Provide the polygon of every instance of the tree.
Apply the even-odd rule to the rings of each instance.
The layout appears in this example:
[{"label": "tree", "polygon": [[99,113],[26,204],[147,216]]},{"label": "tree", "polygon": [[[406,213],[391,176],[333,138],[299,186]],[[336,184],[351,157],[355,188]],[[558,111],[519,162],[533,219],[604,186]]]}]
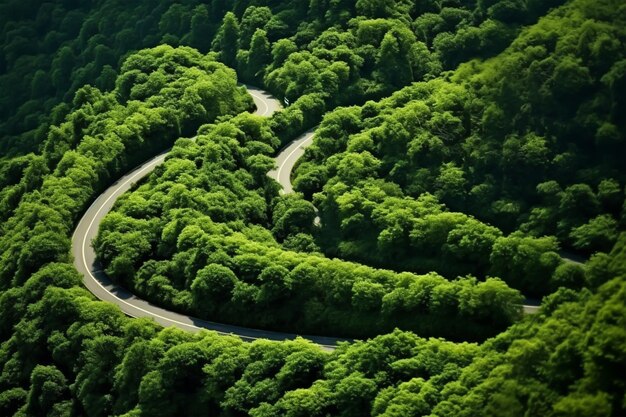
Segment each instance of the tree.
[{"label": "tree", "polygon": [[322,417],[326,415],[326,410],[331,406],[332,400],[332,396],[326,384],[317,384],[312,387],[307,389],[298,389],[286,392],[273,406],[267,403],[263,403],[260,407],[256,408],[251,415],[254,417],[269,417],[278,415],[282,415],[292,417]]},{"label": "tree", "polygon": [[595,194],[589,185],[585,184],[576,184],[566,188],[561,196],[561,200],[559,206],[559,213],[562,219],[558,228],[565,232],[569,232],[568,228],[580,225],[588,219],[598,215],[599,209],[599,203]]},{"label": "tree", "polygon": [[281,39],[273,44],[271,53],[272,55],[272,64],[273,68],[278,68],[284,64],[284,63],[292,53],[297,52],[298,48],[296,44],[292,41],[288,39]]},{"label": "tree", "polygon": [[[69,395],[66,377],[54,366],[47,366],[37,365],[33,370],[31,374],[31,387],[27,397],[26,412],[31,415],[55,415],[50,412],[54,409],[59,410],[63,405],[59,403],[64,400]],[[63,407],[67,408],[68,404]]]},{"label": "tree", "polygon": [[335,389],[335,397],[338,405],[342,411],[341,415],[347,417],[355,417],[362,416],[368,413],[371,408],[371,403],[374,399],[377,387],[374,381],[365,377],[358,372],[354,372],[349,376],[341,380]]},{"label": "tree", "polygon": [[556,98],[567,100],[579,96],[584,96],[591,87],[593,81],[591,77],[589,69],[583,65],[572,56],[564,56],[555,68],[551,78],[547,79],[545,84],[552,92]]},{"label": "tree", "polygon": [[621,205],[623,202],[623,194],[619,182],[612,178],[608,178],[601,181],[598,187],[597,197],[605,209],[610,213],[618,213]]},{"label": "tree", "polygon": [[307,341],[297,338],[294,344],[298,343],[297,350],[287,356],[283,365],[275,377],[283,390],[288,391],[300,388],[309,387],[322,377],[323,368],[327,360],[326,356]]},{"label": "tree", "polygon": [[221,60],[228,66],[235,67],[236,63],[236,58],[239,47],[240,28],[236,17],[232,12],[228,12],[224,17],[221,27],[212,44],[212,50],[220,52]]},{"label": "tree", "polygon": [[572,394],[562,398],[554,404],[554,415],[560,417],[607,417],[611,415],[611,406],[609,398],[607,394],[599,391],[596,395],[586,394]]},{"label": "tree", "polygon": [[358,0],[356,3],[356,10],[358,15],[365,16],[369,18],[383,18],[396,17],[407,18],[410,11],[415,7],[414,2],[405,0]]},{"label": "tree", "polygon": [[284,240],[289,236],[293,236],[299,233],[310,233],[314,225],[314,219],[316,215],[315,208],[311,203],[303,199],[301,195],[294,194],[280,196],[275,200],[273,208],[273,223],[272,232],[280,241]]},{"label": "tree", "polygon": [[258,303],[265,306],[284,300],[289,296],[292,286],[289,276],[289,270],[282,266],[276,265],[270,265],[263,269],[257,278],[261,284],[257,299]]},{"label": "tree", "polygon": [[557,288],[561,287],[575,289],[581,289],[585,284],[585,270],[582,266],[575,263],[566,261],[557,267],[551,279],[553,288]]},{"label": "tree", "polygon": [[255,33],[259,30],[264,30],[272,18],[272,10],[268,7],[248,6],[245,10],[241,19],[240,45],[251,45]]},{"label": "tree", "polygon": [[542,295],[546,293],[549,286],[550,279],[555,270],[562,261],[558,253],[558,246],[556,239],[547,237],[539,238],[524,237],[517,235],[512,235],[507,237],[500,237],[495,241],[490,258],[491,267],[490,273],[503,279],[510,285],[520,290],[526,295]]},{"label": "tree", "polygon": [[139,404],[143,412],[156,416],[187,415],[199,415],[202,410],[206,410],[207,402],[206,396],[201,393],[202,381],[204,377],[203,366],[209,362],[211,355],[206,343],[199,342],[177,343],[167,351],[159,363],[156,369],[150,372],[142,379],[139,391]]},{"label": "tree", "polygon": [[468,218],[458,224],[448,233],[443,249],[445,258],[452,257],[457,262],[473,264],[474,268],[473,272],[482,275],[489,265],[489,258],[495,242],[502,234],[499,229],[478,221],[471,218]]},{"label": "tree", "polygon": [[376,61],[377,71],[377,79],[389,89],[394,89],[402,87],[410,83],[413,79],[412,65],[409,59],[409,50],[406,49],[411,46],[406,40],[412,38],[412,34],[407,34],[403,31],[395,31],[391,30],[385,35],[381,43],[379,54]]},{"label": "tree", "polygon": [[0,395],[0,412],[3,415],[17,415],[17,411],[26,403],[28,392],[22,388],[13,388],[3,391]]},{"label": "tree", "polygon": [[[115,413],[122,413],[130,411],[138,402],[139,389],[141,381],[146,374],[157,365],[158,359],[162,358],[164,346],[155,341],[139,339],[127,348],[123,359],[115,373],[114,386],[115,391],[119,393],[113,409]],[[153,334],[148,336],[150,338],[156,336]]]},{"label": "tree", "polygon": [[380,161],[369,152],[365,150],[365,152],[356,153],[352,152],[343,154],[337,167],[338,177],[345,183],[349,185],[355,185],[359,182],[365,179],[374,177],[380,165]]},{"label": "tree", "polygon": [[191,284],[191,288],[194,306],[199,311],[205,313],[211,313],[219,310],[220,305],[230,298],[236,282],[238,281],[236,276],[229,268],[218,264],[209,264],[197,272],[196,277]]},{"label": "tree", "polygon": [[248,57],[247,71],[251,79],[258,81],[262,80],[265,67],[270,63],[270,47],[266,32],[260,29],[257,29],[252,37],[250,44],[250,49]]},{"label": "tree", "polygon": [[618,224],[612,216],[606,214],[595,217],[587,223],[572,230],[570,234],[573,245],[576,249],[584,250],[588,252],[597,251],[609,251],[617,239],[618,235]]},{"label": "tree", "polygon": [[382,303],[382,298],[385,293],[385,289],[382,284],[365,281],[357,281],[353,284],[352,291],[352,306],[359,311],[366,312],[377,312],[380,310]]},{"label": "tree", "polygon": [[246,159],[246,163],[249,168],[250,172],[258,184],[267,184],[267,174],[270,170],[274,168],[276,164],[274,160],[270,157],[265,155],[260,154],[256,154],[251,156]]},{"label": "tree", "polygon": [[525,2],[521,0],[504,0],[496,3],[488,9],[488,15],[493,18],[509,24],[522,23],[526,20],[527,11]]},{"label": "tree", "polygon": [[51,71],[52,75],[52,82],[57,91],[62,91],[68,86],[72,73],[73,65],[75,57],[70,47],[64,46],[63,48],[59,49],[52,63],[52,67]]},{"label": "tree", "polygon": [[440,200],[452,209],[458,210],[463,208],[467,193],[467,180],[464,171],[453,163],[446,163],[441,168],[440,173],[435,182],[435,185],[438,189],[435,194]]},{"label": "tree", "polygon": [[19,268],[16,278],[22,282],[26,280],[29,275],[44,265],[51,262],[61,262],[69,260],[69,239],[59,233],[51,232],[43,232],[36,235],[25,244],[17,261]]},{"label": "tree", "polygon": [[210,47],[211,43],[212,27],[206,5],[197,5],[192,12],[190,38],[191,46],[203,52],[207,51]]}]

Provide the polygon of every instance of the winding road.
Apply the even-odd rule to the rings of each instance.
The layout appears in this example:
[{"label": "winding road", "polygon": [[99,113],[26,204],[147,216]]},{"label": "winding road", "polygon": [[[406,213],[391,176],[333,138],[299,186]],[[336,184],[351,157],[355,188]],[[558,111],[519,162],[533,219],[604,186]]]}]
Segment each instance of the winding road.
[{"label": "winding road", "polygon": [[269,172],[268,176],[272,178],[282,185],[281,193],[285,194],[292,193],[293,189],[291,182],[291,173],[298,159],[303,155],[305,150],[313,141],[315,128],[313,128],[288,144],[275,158],[277,168]]},{"label": "winding road", "polygon": [[[299,336],[309,340],[328,350],[335,349],[337,343],[346,339],[330,337],[301,335],[248,328],[208,321],[167,310],[140,298],[113,282],[106,274],[96,260],[96,255],[91,243],[96,236],[101,222],[120,196],[131,189],[133,185],[151,173],[156,167],[164,162],[169,151],[165,151],[149,160],[122,177],[97,198],[84,214],[78,224],[72,237],[72,250],[75,266],[82,276],[85,287],[99,299],[115,304],[126,314],[132,317],[150,317],[163,326],[173,326],[189,331],[195,332],[204,329],[212,330],[224,335],[234,335],[248,341],[259,339],[281,340],[291,340]],[[304,153],[305,148],[311,144],[314,136],[314,128],[296,139],[283,149],[276,158],[276,168],[267,174],[283,186],[283,193],[289,193],[293,190],[290,178],[292,170],[296,162]],[[246,86],[255,103],[257,109],[254,114],[261,116],[270,116],[281,108],[280,102],[264,91],[254,87]],[[535,305],[523,305],[523,311],[527,314],[537,313],[539,307]]]},{"label": "winding road", "polygon": [[[286,194],[293,192],[293,187],[291,183],[291,174],[294,167],[299,158],[304,154],[306,148],[312,144],[316,126],[291,142],[285,147],[281,151],[275,158],[277,167],[269,172],[268,175],[282,185],[281,193]],[[523,314],[535,314],[539,312],[540,306],[540,301],[527,299],[522,306]],[[315,220],[316,224],[320,224],[320,219],[318,215]]]},{"label": "winding road", "polygon": [[[234,335],[249,341],[258,339],[283,340],[295,339],[298,335],[289,333],[268,331],[212,322],[167,310],[151,303],[136,296],[129,291],[111,281],[96,260],[96,255],[91,243],[96,236],[101,222],[112,208],[116,200],[136,183],[151,173],[156,167],[164,162],[169,150],[156,156],[122,177],[97,198],[84,214],[78,224],[72,237],[72,251],[75,266],[82,276],[85,287],[99,299],[116,304],[126,314],[132,317],[150,317],[163,326],[174,326],[188,331],[213,330],[225,335]],[[270,116],[281,108],[280,103],[268,93],[250,86],[246,86],[254,101],[257,108],[255,114],[262,116]],[[336,344],[344,339],[329,337],[300,335],[326,349],[334,349]]]}]

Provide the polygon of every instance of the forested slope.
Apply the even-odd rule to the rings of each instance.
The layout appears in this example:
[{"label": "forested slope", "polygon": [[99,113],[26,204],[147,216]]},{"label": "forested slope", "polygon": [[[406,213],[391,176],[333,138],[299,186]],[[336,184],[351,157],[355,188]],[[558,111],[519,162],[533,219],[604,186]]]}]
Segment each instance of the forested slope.
[{"label": "forested slope", "polygon": [[[97,416],[251,415],[256,416],[484,416],[618,416],[626,414],[626,235],[624,231],[624,112],[626,7],[619,0],[525,1],[281,1],[139,2],[23,1],[0,4],[1,157],[0,162],[0,415]],[[208,332],[193,334],[126,317],[112,305],[96,301],[82,286],[69,256],[69,239],[76,220],[98,193],[132,166],[176,143],[168,160],[146,182],[121,199],[104,223],[96,245],[107,272],[124,284],[162,304],[214,318],[265,326],[379,337],[343,345],[330,354],[305,341],[247,343]],[[299,194],[280,197],[277,184],[267,177],[273,153],[291,138],[322,121],[314,142],[293,178]],[[292,105],[266,121],[244,113],[253,101],[236,84],[237,78],[263,85]],[[539,315],[520,318],[520,289],[524,295],[546,295]],[[562,260],[563,248],[590,259],[582,265]],[[314,227],[315,207],[321,212],[321,228]],[[430,335],[481,343],[455,342]]]},{"label": "forested slope", "polygon": [[[315,194],[315,205],[321,209],[324,252],[392,267],[423,271],[438,270],[452,276],[467,273],[496,275],[527,294],[542,295],[562,285],[577,287],[583,283],[562,270],[575,268],[558,260],[559,247],[585,254],[610,250],[625,225],[624,187],[626,176],[622,160],[626,152],[624,103],[618,91],[624,84],[624,19],[615,18],[606,8],[578,5],[564,7],[523,32],[506,51],[490,61],[465,63],[447,80],[439,79],[411,86],[378,103],[338,110],[326,116],[294,179],[295,188],[310,197]],[[433,201],[445,204],[446,209],[420,209],[427,192]]]},{"label": "forested slope", "polygon": [[[420,275],[387,271],[327,258],[316,252],[313,239],[315,210],[311,204],[291,196],[279,197],[276,185],[266,174],[274,162],[269,156],[280,142],[269,130],[265,119],[243,114],[223,123],[201,127],[197,141],[179,140],[164,164],[139,188],[118,201],[117,206],[103,221],[95,245],[96,251],[109,276],[151,301],[210,320],[305,334],[322,334],[349,337],[368,337],[398,328],[413,330],[424,335],[436,335],[454,339],[478,340],[503,329],[519,316],[522,296],[496,278],[480,282],[471,277],[449,281],[435,273]],[[277,242],[289,238],[286,249]]]},{"label": "forested slope", "polygon": [[[192,46],[202,52],[226,50],[223,62],[239,70],[241,76],[250,81],[273,73],[268,84],[270,89],[295,99],[305,93],[323,93],[326,99],[338,102],[357,99],[360,95],[388,92],[424,76],[436,76],[442,69],[451,69],[470,57],[494,55],[508,45],[523,24],[531,23],[552,6],[560,4],[562,0],[518,2],[507,2],[423,1],[418,6],[405,1],[294,1],[272,1],[261,4],[247,0],[232,3],[224,0],[146,3],[63,1],[5,1],[0,7],[0,25],[3,42],[0,57],[0,80],[4,93],[0,102],[1,149],[18,155],[33,151],[46,139],[49,123],[58,124],[70,109],[68,105],[76,91],[86,83],[104,90],[112,90],[121,64],[130,51],[163,44]],[[387,71],[386,59],[395,59],[404,71]],[[386,34],[385,48],[380,47]],[[326,71],[313,72],[313,68]]]},{"label": "forested slope", "polygon": [[527,5],[508,3],[504,6],[487,2],[422,2],[418,8],[402,2],[391,1],[379,7],[376,2],[328,1],[274,1],[262,6],[248,1],[229,2],[222,0],[200,3],[196,1],[147,3],[59,1],[41,3],[30,1],[6,1],[0,7],[0,25],[3,41],[0,57],[0,84],[4,93],[0,99],[0,205],[3,213],[14,208],[23,193],[36,188],[44,167],[35,155],[40,153],[46,142],[55,142],[50,126],[59,125],[72,110],[71,101],[76,91],[87,83],[107,92],[113,88],[125,57],[132,51],[165,43],[173,46],[188,45],[204,53],[210,50],[218,52],[223,62],[237,69],[241,79],[259,82],[263,79],[271,92],[297,103],[275,121],[275,131],[283,141],[316,124],[324,111],[340,103],[351,103],[379,97],[415,80],[439,75],[441,71],[455,66],[457,57],[491,56],[504,48],[525,23],[530,23],[559,1],[531,2]]}]

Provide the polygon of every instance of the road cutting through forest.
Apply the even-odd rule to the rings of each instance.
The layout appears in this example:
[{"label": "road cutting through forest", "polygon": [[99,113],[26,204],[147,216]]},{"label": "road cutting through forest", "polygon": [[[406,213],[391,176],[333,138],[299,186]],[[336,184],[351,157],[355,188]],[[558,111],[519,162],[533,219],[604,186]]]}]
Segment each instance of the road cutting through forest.
[{"label": "road cutting through forest", "polygon": [[[72,250],[75,266],[82,276],[85,287],[99,299],[115,304],[126,314],[132,317],[149,317],[165,327],[174,326],[187,331],[213,330],[221,334],[237,336],[244,340],[250,341],[258,339],[281,340],[290,340],[300,336],[295,334],[255,329],[208,321],[165,309],[138,297],[126,289],[114,283],[107,275],[97,261],[95,251],[91,243],[97,235],[100,223],[111,210],[119,197],[129,190],[139,181],[147,176],[166,159],[169,150],[152,158],[122,177],[98,197],[86,211],[78,224],[72,237]],[[275,158],[276,168],[267,174],[281,184],[284,193],[292,193],[291,174],[296,163],[313,140],[315,129],[311,129],[289,143]],[[251,86],[246,86],[256,105],[255,115],[268,117],[282,108],[280,102],[265,91]],[[347,339],[322,336],[300,335],[302,337],[315,343],[328,350],[334,349],[338,343]],[[537,313],[539,307],[534,305],[523,305],[523,311],[527,314]]]}]

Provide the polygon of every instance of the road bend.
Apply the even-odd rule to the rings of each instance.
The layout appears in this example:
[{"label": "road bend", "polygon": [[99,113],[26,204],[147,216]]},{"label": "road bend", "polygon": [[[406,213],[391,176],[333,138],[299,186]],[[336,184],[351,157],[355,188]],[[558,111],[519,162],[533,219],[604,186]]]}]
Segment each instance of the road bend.
[{"label": "road bend", "polygon": [[[96,236],[101,222],[120,196],[131,189],[133,185],[151,173],[158,166],[164,162],[169,150],[154,157],[125,175],[117,181],[96,199],[83,215],[72,237],[72,250],[75,266],[82,275],[85,287],[99,299],[115,304],[126,314],[132,317],[149,317],[165,327],[172,326],[194,332],[204,329],[212,330],[224,335],[234,335],[248,341],[259,339],[280,340],[291,340],[297,338],[297,334],[261,330],[213,322],[170,311],[140,298],[110,279],[96,260],[96,255],[92,243]],[[246,86],[256,105],[255,114],[268,117],[281,108],[280,102],[264,91],[251,86]],[[334,349],[337,343],[346,339],[318,336],[302,335],[300,336],[315,343],[328,350]]]},{"label": "road bend", "polygon": [[[84,214],[77,226],[72,237],[72,250],[75,266],[82,276],[85,287],[99,299],[115,304],[127,315],[133,317],[149,317],[165,327],[174,326],[187,331],[195,332],[205,329],[212,330],[224,335],[233,335],[247,341],[265,339],[281,341],[294,339],[300,336],[317,344],[327,350],[333,350],[338,343],[347,339],[331,337],[304,335],[255,329],[208,321],[165,309],[140,298],[110,279],[96,260],[96,255],[91,243],[96,237],[100,224],[105,216],[109,213],[117,199],[164,162],[169,150],[152,158],[122,177],[97,198]],[[276,168],[267,174],[283,186],[282,193],[292,193],[291,175],[293,168],[306,149],[313,141],[315,129],[311,129],[297,138],[285,147],[276,157]],[[256,106],[255,115],[268,117],[281,109],[281,103],[267,92],[253,86],[245,85]],[[529,303],[522,306],[525,314],[533,314],[539,311],[539,305]]]}]

